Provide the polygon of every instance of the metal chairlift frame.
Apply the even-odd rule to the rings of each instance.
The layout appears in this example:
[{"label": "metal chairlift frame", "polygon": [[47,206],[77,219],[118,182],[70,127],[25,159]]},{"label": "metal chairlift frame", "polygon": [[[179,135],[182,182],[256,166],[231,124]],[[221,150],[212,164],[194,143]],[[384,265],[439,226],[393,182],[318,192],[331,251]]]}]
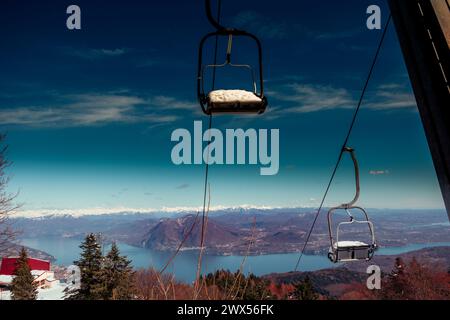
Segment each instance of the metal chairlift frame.
[{"label": "metal chairlift frame", "polygon": [[[205,4],[208,20],[216,29],[216,31],[209,33],[200,40],[199,50],[197,86],[197,93],[200,104],[203,111],[206,115],[210,115],[214,113],[245,113],[260,114],[264,113],[267,107],[268,103],[267,99],[264,95],[263,59],[262,45],[259,39],[254,35],[243,30],[239,30],[234,28],[227,28],[221,25],[213,18],[211,7],[211,0],[205,0]],[[263,101],[259,104],[245,105],[235,104],[228,107],[221,107],[216,109],[208,104],[208,96],[205,92],[204,81],[204,73],[206,69],[211,68],[225,67],[226,66],[245,68],[249,70],[252,74],[254,94]],[[253,39],[257,45],[259,61],[259,94],[254,70],[250,65],[236,64],[231,64],[231,50],[233,37],[245,37]],[[228,46],[226,59],[225,63],[214,65],[203,65],[203,54],[205,42],[212,37],[228,37]]]},{"label": "metal chairlift frame", "polygon": [[[339,206],[331,208],[328,212],[328,226],[330,241],[330,247],[328,257],[333,263],[364,260],[368,261],[371,260],[377,247],[375,236],[373,223],[371,222],[365,209],[354,204],[359,200],[360,192],[360,181],[359,168],[354,149],[347,147],[342,151],[350,154],[354,165],[356,190],[355,196],[351,202],[342,204]],[[368,226],[371,237],[371,243],[364,245],[343,246],[339,246],[339,234],[342,226],[353,224],[367,224]],[[337,227],[336,232],[336,237],[334,237],[333,229],[333,214],[339,210],[344,210],[350,216],[350,222],[340,222]],[[356,220],[350,212],[353,208],[363,213],[365,220]]]}]

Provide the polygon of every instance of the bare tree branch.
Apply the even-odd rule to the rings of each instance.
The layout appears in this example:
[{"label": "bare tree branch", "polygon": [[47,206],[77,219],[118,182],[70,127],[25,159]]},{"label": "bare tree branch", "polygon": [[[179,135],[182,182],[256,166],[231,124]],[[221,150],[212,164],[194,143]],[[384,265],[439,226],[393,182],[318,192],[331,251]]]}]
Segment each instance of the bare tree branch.
[{"label": "bare tree branch", "polygon": [[12,246],[12,242],[16,236],[16,232],[13,230],[11,220],[10,222],[9,217],[19,209],[19,205],[14,205],[13,201],[17,197],[17,193],[15,194],[10,194],[7,190],[7,186],[10,180],[6,173],[6,169],[12,164],[6,158],[7,146],[3,146],[6,135],[0,134],[0,257]]}]

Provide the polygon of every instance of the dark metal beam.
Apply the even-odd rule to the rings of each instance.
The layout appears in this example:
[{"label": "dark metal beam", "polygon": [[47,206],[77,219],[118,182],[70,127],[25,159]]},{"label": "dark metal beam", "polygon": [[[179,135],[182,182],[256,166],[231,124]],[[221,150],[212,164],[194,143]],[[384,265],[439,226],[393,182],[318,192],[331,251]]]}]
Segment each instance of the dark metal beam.
[{"label": "dark metal beam", "polygon": [[449,0],[389,0],[390,7],[416,99],[440,185],[445,205],[450,219],[450,88],[449,84],[450,78],[450,70],[449,27],[450,11]]}]

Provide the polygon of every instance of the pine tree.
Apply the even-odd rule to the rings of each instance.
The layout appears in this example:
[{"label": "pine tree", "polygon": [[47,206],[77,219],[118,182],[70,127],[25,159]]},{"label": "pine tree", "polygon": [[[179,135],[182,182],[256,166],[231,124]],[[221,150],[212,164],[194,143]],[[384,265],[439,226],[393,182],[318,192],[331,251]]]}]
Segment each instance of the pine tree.
[{"label": "pine tree", "polygon": [[405,294],[409,289],[409,281],[406,268],[406,265],[402,259],[399,257],[395,259],[395,264],[394,268],[391,272],[387,278],[387,281],[382,285],[383,289],[379,293],[381,299],[394,300],[399,299],[403,299]]},{"label": "pine tree", "polygon": [[80,246],[82,251],[80,260],[73,262],[80,268],[81,278],[80,288],[69,295],[68,299],[85,300],[95,300],[102,299],[103,287],[102,268],[103,262],[103,258],[100,245],[97,240],[97,238],[93,233],[86,236],[84,241]]},{"label": "pine tree", "polygon": [[231,299],[254,300],[269,300],[274,298],[269,289],[270,281],[256,276],[253,273],[246,276],[239,270],[233,273],[228,270],[218,270],[214,273],[210,273],[202,278],[207,286],[217,287],[223,294],[226,298]]},{"label": "pine tree", "polygon": [[405,264],[401,257],[397,257],[395,260],[395,264],[394,269],[391,274],[391,276],[395,277],[396,276],[402,276],[404,273],[405,268]]},{"label": "pine tree", "polygon": [[28,256],[25,248],[22,248],[20,254],[19,258],[17,259],[14,274],[14,278],[12,282],[11,289],[11,295],[13,300],[37,300],[37,286],[34,282],[34,278],[31,272],[31,270],[28,264]]},{"label": "pine tree", "polygon": [[293,295],[295,299],[302,300],[316,300],[320,297],[319,296],[316,291],[315,291],[312,283],[309,277],[307,276],[304,281],[301,282],[295,286],[295,289]]},{"label": "pine tree", "polygon": [[133,271],[131,266],[131,261],[128,260],[126,256],[121,256],[118,246],[114,242],[109,253],[105,256],[104,267],[102,271],[103,283],[103,290],[102,295],[104,299],[127,300],[132,298]]}]

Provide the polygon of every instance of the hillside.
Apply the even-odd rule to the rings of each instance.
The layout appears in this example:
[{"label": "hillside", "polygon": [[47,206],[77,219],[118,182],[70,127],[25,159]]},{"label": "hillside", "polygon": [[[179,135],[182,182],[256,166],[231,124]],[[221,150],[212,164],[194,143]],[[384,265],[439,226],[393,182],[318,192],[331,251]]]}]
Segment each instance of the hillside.
[{"label": "hillside", "polygon": [[[143,242],[144,247],[163,251],[172,250],[178,246],[183,240],[187,236],[184,246],[185,249],[194,248],[198,248],[201,240],[201,226],[200,219],[196,220],[196,216],[190,215],[185,217],[174,219],[165,219],[160,222],[149,231],[147,237]],[[238,230],[232,228],[225,225],[216,223],[213,219],[208,219],[207,230],[205,234],[205,243],[207,243],[207,251],[211,253],[226,252],[230,252],[241,242],[241,236]]]},{"label": "hillside", "polygon": [[[47,260],[52,262],[56,260],[53,256],[43,251],[39,250],[33,248],[25,247],[29,256],[38,259]],[[0,258],[4,256],[5,257],[18,256],[23,246],[15,244],[10,244],[6,250],[0,255]],[[0,263],[1,263],[1,259],[0,259]]]},{"label": "hillside", "polygon": [[365,272],[369,265],[376,265],[380,266],[381,270],[385,272],[389,272],[394,264],[397,257],[400,257],[406,261],[410,260],[414,257],[420,262],[424,265],[434,268],[440,268],[444,269],[450,267],[450,246],[448,247],[440,247],[428,248],[410,252],[399,255],[394,255],[390,256],[384,255],[375,255],[373,259],[369,262],[363,262],[347,263],[344,265],[348,270],[358,272]]},{"label": "hillside", "polygon": [[364,284],[367,278],[366,270],[369,265],[378,265],[384,274],[390,273],[394,266],[396,257],[401,257],[405,262],[409,262],[412,258],[416,258],[421,264],[426,266],[433,270],[447,270],[450,266],[450,246],[448,247],[443,247],[429,248],[394,256],[375,256],[373,260],[369,262],[357,262],[347,263],[332,269],[328,269],[309,272],[292,272],[266,275],[264,278],[271,280],[278,284],[285,283],[295,283],[303,280],[308,276],[312,282],[314,287],[319,293],[333,297],[337,297],[353,284]]},{"label": "hillside", "polygon": [[[211,216],[208,221],[205,244],[208,252],[221,255],[234,254],[247,254],[254,255],[298,252],[304,243],[309,226],[314,216],[313,212],[294,213],[287,212],[274,214],[244,214],[234,213]],[[373,220],[376,227],[377,243],[383,247],[403,246],[412,243],[450,242],[450,225],[445,223],[446,216],[433,215],[425,216],[416,211],[407,216],[403,213],[395,215],[386,215],[378,214],[374,215]],[[165,251],[175,250],[194,223],[194,215],[189,215],[181,218],[163,219],[146,233],[140,243],[144,243],[145,247]],[[319,219],[306,249],[306,254],[323,254],[328,250],[329,240],[327,227],[324,214]],[[190,236],[187,240],[184,247],[191,248],[198,248],[200,244],[201,224],[200,217]],[[136,237],[140,234],[144,234],[142,228],[136,228],[128,233],[134,233]],[[369,234],[360,231],[357,236],[364,240]],[[248,251],[250,241],[252,245]]]}]

